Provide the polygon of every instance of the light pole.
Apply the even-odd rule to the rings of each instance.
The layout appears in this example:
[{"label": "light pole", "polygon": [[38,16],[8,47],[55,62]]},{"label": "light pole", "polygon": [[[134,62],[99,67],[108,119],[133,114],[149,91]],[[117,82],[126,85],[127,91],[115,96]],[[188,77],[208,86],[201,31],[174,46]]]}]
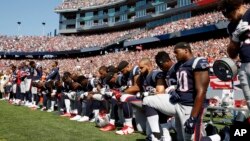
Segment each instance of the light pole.
[{"label": "light pole", "polygon": [[45,34],[45,27],[46,23],[44,22],[42,22],[43,28],[43,37]]},{"label": "light pole", "polygon": [[21,22],[19,21],[17,22],[18,26],[18,34],[20,37],[20,28]]}]

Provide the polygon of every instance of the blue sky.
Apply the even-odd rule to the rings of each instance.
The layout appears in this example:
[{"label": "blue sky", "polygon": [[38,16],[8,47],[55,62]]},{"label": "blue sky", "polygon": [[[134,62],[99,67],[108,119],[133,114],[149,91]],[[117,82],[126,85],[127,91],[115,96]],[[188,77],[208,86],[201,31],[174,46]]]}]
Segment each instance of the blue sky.
[{"label": "blue sky", "polygon": [[54,12],[54,8],[60,4],[63,0],[1,0],[0,9],[0,35],[18,35],[18,26],[17,22],[19,21],[21,22],[20,29],[20,35],[42,35],[43,33],[43,27],[42,22],[46,22],[45,29],[45,35],[50,32],[54,33],[54,29],[57,29],[57,33],[58,31],[59,15]]}]

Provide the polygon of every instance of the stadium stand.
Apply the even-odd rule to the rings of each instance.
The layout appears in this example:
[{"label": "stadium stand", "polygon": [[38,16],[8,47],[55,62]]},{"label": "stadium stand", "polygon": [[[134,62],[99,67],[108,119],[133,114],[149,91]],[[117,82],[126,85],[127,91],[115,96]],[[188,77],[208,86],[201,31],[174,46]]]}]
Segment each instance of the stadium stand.
[{"label": "stadium stand", "polygon": [[[224,17],[220,11],[216,11],[214,5],[206,7],[206,4],[218,1],[214,0],[189,0],[189,4],[185,4],[183,0],[178,1],[169,1],[175,3],[170,7],[163,7],[165,12],[168,10],[183,7],[189,9],[181,13],[172,13],[168,18],[173,18],[174,14],[179,18],[157,26],[153,28],[147,28],[146,23],[136,25],[132,29],[128,23],[127,27],[121,28],[115,28],[110,25],[106,31],[104,26],[102,30],[92,29],[92,32],[86,32],[82,29],[85,25],[77,22],[81,20],[89,21],[87,17],[79,17],[69,12],[70,18],[64,21],[73,23],[72,29],[77,32],[69,32],[69,34],[62,34],[54,37],[42,36],[10,36],[0,35],[0,48],[1,52],[0,67],[0,74],[6,74],[13,68],[12,64],[18,67],[18,71],[14,70],[12,76],[17,78],[11,80],[14,86],[16,82],[21,87],[25,81],[20,78],[24,76],[29,76],[25,69],[29,67],[26,63],[31,60],[36,62],[36,68],[42,68],[45,76],[50,76],[50,72],[57,72],[63,79],[55,80],[48,79],[42,88],[37,88],[41,90],[44,88],[52,91],[52,84],[54,90],[62,80],[64,86],[67,82],[71,86],[69,92],[62,92],[65,107],[61,107],[64,111],[63,115],[69,116],[77,114],[73,110],[69,112],[66,104],[68,99],[73,103],[79,102],[79,99],[88,101],[90,99],[86,93],[71,95],[71,91],[79,92],[77,88],[78,84],[72,85],[76,83],[82,84],[79,79],[74,77],[82,75],[86,77],[79,77],[89,81],[93,78],[101,78],[103,74],[99,70],[104,66],[112,66],[107,69],[105,80],[109,78],[111,79],[115,78],[116,68],[121,61],[126,60],[133,66],[138,65],[139,61],[147,56],[152,63],[152,69],[158,70],[163,69],[155,64],[155,56],[158,52],[163,51],[167,52],[174,63],[177,62],[174,50],[174,44],[185,39],[190,43],[194,57],[205,57],[209,64],[210,74],[213,74],[212,66],[215,61],[224,57],[228,57],[226,50],[229,40],[228,36],[219,36],[226,34],[225,23],[229,22]],[[69,10],[79,10],[78,16],[86,14],[80,13],[84,8],[105,7],[115,3],[126,2],[125,0],[65,0],[62,4],[55,8],[55,10],[62,10],[64,15]],[[143,21],[145,17],[151,16],[153,10],[156,13],[160,11],[150,9],[143,12],[145,7],[154,2],[165,3],[160,0],[153,1],[149,0],[145,0],[134,4],[138,4],[136,9],[142,12],[142,17],[130,13],[130,17],[129,21]],[[54,111],[54,105],[57,100],[61,102],[61,95],[55,98],[53,94],[59,94],[55,92],[40,92],[40,97],[44,97],[48,96],[52,106],[50,107],[43,103],[41,110]],[[14,96],[9,102],[16,105],[23,105],[27,104],[33,108],[38,108],[36,104],[28,97],[16,100]],[[26,56],[29,53],[39,54],[37,59],[32,59],[20,60],[19,56]],[[148,41],[145,43],[125,46],[123,42],[137,41],[141,39]],[[119,96],[120,95],[113,91],[109,96],[109,100],[112,98],[122,103]],[[213,81],[209,88],[211,93],[212,86],[219,86],[217,77],[209,77]],[[190,36],[177,35],[172,37],[176,32],[181,33],[180,31],[184,31],[191,32]],[[190,12],[195,4],[205,6],[198,10]],[[116,14],[118,7],[107,12],[108,16]],[[96,19],[90,16],[95,22],[90,25],[97,26],[100,19]],[[134,132],[134,128],[129,132],[127,129],[123,128],[126,132],[120,134],[129,134]],[[213,38],[208,38],[210,33],[217,33],[222,31],[222,34],[212,35]],[[45,56],[56,55],[51,59],[46,59],[39,56]],[[231,82],[224,82],[228,90],[231,86]],[[203,38],[197,38],[202,34],[197,32],[192,32],[196,29],[202,32]],[[98,80],[98,83],[106,83],[101,86],[106,88],[107,82],[99,82],[103,80]],[[150,37],[156,37],[157,41],[147,40]],[[81,111],[72,104],[70,108]],[[245,106],[243,101],[238,108]],[[59,53],[64,54],[64,56],[57,57]],[[98,10],[91,14],[98,15]],[[216,28],[205,28],[211,26],[212,25]],[[166,39],[160,37],[170,36]],[[125,92],[119,88],[120,93]],[[244,5],[249,8],[250,4]],[[89,54],[86,58],[84,53]],[[243,97],[236,97],[241,100]],[[224,21],[221,26],[220,21]],[[206,71],[208,66],[204,66]],[[103,21],[105,24],[109,21]],[[209,95],[209,98],[215,95]],[[95,53],[91,54],[94,49]],[[202,8],[205,8],[204,12]],[[211,31],[216,30],[217,32]]]},{"label": "stadium stand", "polygon": [[[126,51],[126,50],[118,52],[113,53],[109,53],[97,56],[90,57],[86,58],[82,58],[62,59],[54,59],[58,61],[60,60],[60,64],[61,72],[73,70],[71,69],[75,66],[81,66],[81,71],[86,72],[84,71],[89,72],[90,70],[95,73],[97,69],[104,64],[110,65],[114,65],[118,64],[121,60],[126,60],[136,65],[140,59],[144,56],[148,56],[153,62],[154,60],[154,56],[160,51],[164,51],[169,52],[170,56],[174,59],[173,46],[166,46],[168,47],[164,47],[139,51]],[[228,38],[223,38],[219,39],[213,39],[201,41],[198,41],[191,44],[193,47],[193,52],[195,56],[203,56],[207,57],[212,66],[214,61],[221,58],[222,57],[227,57],[226,53],[224,49],[225,48],[228,41],[229,41]],[[5,66],[6,67],[10,65],[11,64],[18,64],[23,61],[15,60],[9,60],[1,59],[0,61],[1,66]],[[50,66],[49,62],[53,62],[53,58],[52,60],[37,60],[35,61],[40,62],[43,66]],[[66,64],[70,64],[66,66],[63,65]],[[156,64],[154,64],[155,66],[156,68]]]}]

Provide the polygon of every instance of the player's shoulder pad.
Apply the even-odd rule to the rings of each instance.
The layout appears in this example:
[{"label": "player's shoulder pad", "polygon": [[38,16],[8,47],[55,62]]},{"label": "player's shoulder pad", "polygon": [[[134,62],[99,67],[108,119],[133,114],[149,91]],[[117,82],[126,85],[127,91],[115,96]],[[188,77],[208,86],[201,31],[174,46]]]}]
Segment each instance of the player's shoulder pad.
[{"label": "player's shoulder pad", "polygon": [[202,57],[197,57],[196,59],[195,57],[193,64],[192,65],[192,69],[195,70],[205,70],[209,68],[209,64],[206,58]]},{"label": "player's shoulder pad", "polygon": [[182,64],[181,62],[179,62],[175,63],[170,69],[169,72],[176,72]]},{"label": "player's shoulder pad", "polygon": [[89,81],[90,85],[94,88],[99,84],[100,84],[100,80],[95,78],[91,78]]},{"label": "player's shoulder pad", "polygon": [[122,85],[123,75],[119,74],[121,75],[118,75],[116,82],[119,84],[117,85]]},{"label": "player's shoulder pad", "polygon": [[164,78],[164,73],[161,71],[157,70],[153,70],[152,72],[152,76],[151,74],[153,82],[156,82],[157,78],[158,79]]},{"label": "player's shoulder pad", "polygon": [[138,66],[137,65],[133,67],[133,73],[132,71],[133,76],[138,75],[140,74],[140,70]]}]

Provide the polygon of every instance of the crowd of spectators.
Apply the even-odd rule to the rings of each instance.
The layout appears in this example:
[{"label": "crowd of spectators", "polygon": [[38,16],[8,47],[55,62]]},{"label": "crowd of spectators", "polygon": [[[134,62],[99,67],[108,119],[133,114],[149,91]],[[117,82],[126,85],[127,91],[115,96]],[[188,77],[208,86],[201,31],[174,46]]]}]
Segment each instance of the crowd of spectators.
[{"label": "crowd of spectators", "polygon": [[[73,50],[85,48],[96,47],[104,47],[112,43],[116,43],[120,39],[124,38],[126,36],[133,38],[129,40],[135,40],[148,37],[179,31],[186,30],[210,24],[215,23],[221,20],[226,20],[220,12],[214,12],[201,15],[186,19],[182,19],[177,21],[165,24],[149,30],[144,30],[141,33],[139,28],[125,31],[120,31],[108,33],[96,34],[91,35],[73,36],[58,36],[54,37],[38,36],[0,36],[0,47],[1,51],[10,52],[15,52],[15,51],[19,52],[21,51],[26,52],[49,51],[56,51]],[[140,34],[134,34],[138,32]]]},{"label": "crowd of spectators", "polygon": [[[176,61],[175,58],[173,51],[173,46],[165,46],[167,47],[162,47],[154,49],[144,50],[140,50],[132,52],[130,51],[122,51],[114,53],[108,53],[103,55],[91,57],[84,58],[64,59],[55,59],[59,62],[60,72],[69,71],[73,72],[74,71],[78,71],[84,74],[88,74],[90,73],[92,74],[97,71],[98,68],[103,65],[116,65],[122,60],[126,60],[130,62],[135,65],[141,58],[148,57],[153,61],[154,61],[154,56],[160,51],[164,51],[168,52],[173,60]],[[219,39],[212,39],[204,41],[199,41],[192,43],[191,42],[193,53],[196,56],[202,56],[207,57],[208,60],[211,64],[212,65],[214,61],[223,57],[227,57],[226,50],[226,46],[229,41],[229,38],[223,38]],[[23,61],[17,60],[1,59],[0,62],[0,69],[3,69],[7,67],[11,64],[21,64],[19,63]],[[46,68],[51,65],[51,63],[56,60],[54,59],[47,60],[46,59],[42,60],[37,60],[35,61],[41,63],[44,68]],[[155,67],[156,69],[156,65],[155,63]]]},{"label": "crowd of spectators", "polygon": [[[8,36],[0,35],[0,50],[4,52],[33,52],[50,51],[48,52],[58,51],[73,50],[94,47],[104,47],[113,43],[115,43],[122,39],[137,40],[143,38],[151,37],[164,34],[171,33],[179,31],[187,30],[219,22],[220,21],[226,20],[221,12],[212,12],[210,13],[202,14],[197,16],[186,19],[183,19],[169,23],[147,30],[143,29],[143,30],[138,28],[136,29],[121,31],[105,33],[88,35],[76,36],[58,36],[54,37],[40,36]],[[246,6],[248,9],[250,6],[248,3]]]},{"label": "crowd of spectators", "polygon": [[125,1],[123,0],[64,0],[64,2],[54,9],[59,10],[70,9],[74,9],[85,8],[97,6],[101,6],[117,2],[121,1]]},{"label": "crowd of spectators", "polygon": [[41,36],[1,36],[0,34],[0,50],[6,52],[32,52],[51,51],[49,52],[56,51],[73,50],[85,48],[96,47],[104,47],[125,37],[137,32],[140,29],[131,29],[133,30],[120,31],[108,33],[100,34],[89,35],[75,36],[57,36],[53,37]]},{"label": "crowd of spectators", "polygon": [[[56,10],[73,9],[85,8],[97,6],[104,6],[109,4],[119,2],[124,1],[126,0],[64,0],[60,5],[55,8]],[[201,0],[195,0],[191,1],[194,2],[194,3],[199,1],[203,1]]]},{"label": "crowd of spectators", "polygon": [[222,14],[221,12],[212,12],[204,14],[203,14],[193,17],[186,19],[180,19],[180,20],[164,24],[165,25],[158,26],[152,29],[146,31],[138,35],[133,37],[133,40],[135,40],[148,37],[153,37],[159,35],[176,32],[179,31],[187,30],[195,28],[200,27],[211,24],[217,23],[220,21],[226,21],[226,19]]}]

